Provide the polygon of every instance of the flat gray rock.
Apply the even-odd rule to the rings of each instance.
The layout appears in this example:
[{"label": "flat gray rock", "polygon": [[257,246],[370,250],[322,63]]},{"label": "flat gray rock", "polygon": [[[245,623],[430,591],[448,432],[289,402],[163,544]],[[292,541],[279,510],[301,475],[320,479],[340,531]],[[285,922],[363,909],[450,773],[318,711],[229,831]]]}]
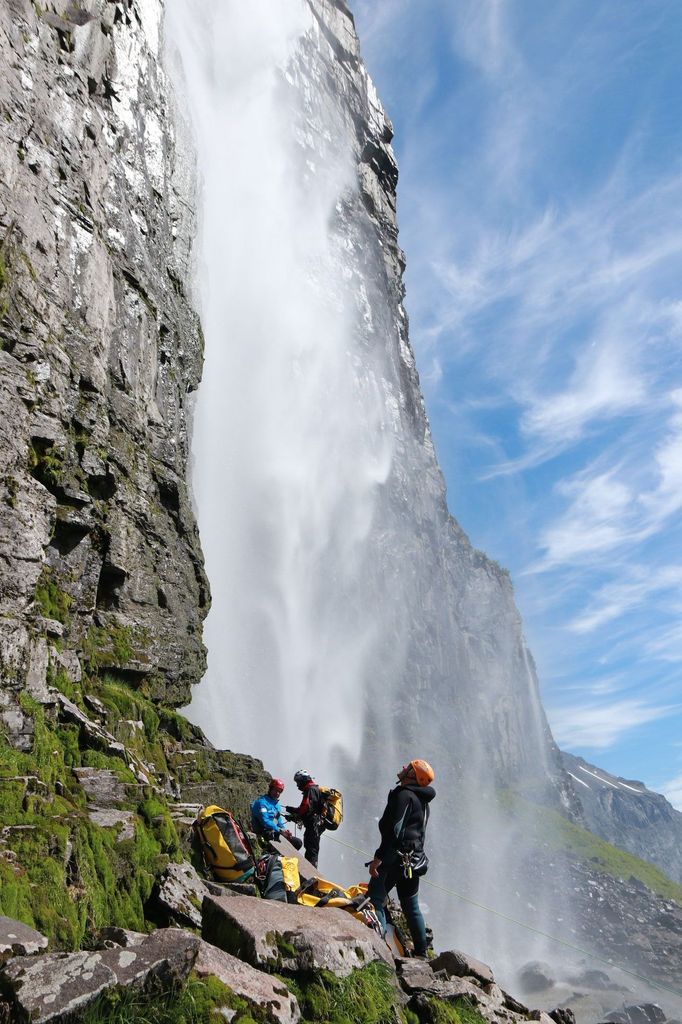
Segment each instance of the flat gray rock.
[{"label": "flat gray rock", "polygon": [[108,926],[100,930],[99,934],[99,938],[101,942],[125,947],[138,946],[149,936],[145,933],[125,929],[115,926]]},{"label": "flat gray rock", "polygon": [[4,986],[12,993],[12,1004],[18,1020],[29,1020],[34,1024],[47,1024],[88,1006],[104,991],[116,984],[116,974],[103,960],[104,952],[79,952],[69,954],[61,953],[38,957],[18,957],[4,965],[0,974]]},{"label": "flat gray rock", "polygon": [[84,791],[89,802],[100,808],[112,808],[117,807],[134,797],[139,792],[138,788],[122,782],[116,773],[109,769],[100,769],[84,767],[73,768],[73,773]]},{"label": "flat gray rock", "polygon": [[319,909],[237,896],[230,897],[209,895],[204,900],[202,911],[202,939],[246,961],[255,967],[310,971],[326,969],[341,977],[374,961],[382,960],[393,967],[393,958],[387,945],[378,935],[344,910],[333,908]]},{"label": "flat gray rock", "polygon": [[147,988],[150,982],[165,989],[181,983],[189,976],[197,956],[199,947],[199,939],[187,931],[171,928],[164,928],[151,933],[140,945],[118,950],[106,950],[103,955],[106,963],[112,967],[119,985]]},{"label": "flat gray rock", "polygon": [[434,971],[444,970],[449,977],[474,977],[483,984],[492,984],[495,980],[491,968],[484,963],[464,953],[454,950],[443,952],[429,963]]},{"label": "flat gray rock", "polygon": [[168,922],[173,921],[193,927],[200,928],[202,923],[201,908],[204,897],[210,892],[191,864],[186,862],[181,864],[170,864],[162,876],[154,892],[154,900],[157,910]]},{"label": "flat gray rock", "polygon": [[5,916],[0,916],[0,961],[12,956],[28,956],[36,954],[46,949],[48,945],[48,939],[36,930],[20,922]]},{"label": "flat gray rock", "polygon": [[395,963],[396,969],[402,988],[409,993],[425,992],[431,994],[439,994],[442,987],[445,983],[443,979],[436,976],[430,966],[429,962],[418,959],[408,958],[396,958]]},{"label": "flat gray rock", "polygon": [[95,951],[55,954],[36,957],[17,957],[0,967],[0,980],[11,995],[17,1019],[30,1021],[34,1024],[43,1024],[60,1021],[90,1005],[101,993],[115,986],[132,987],[143,990],[169,987],[183,982],[191,971],[198,952],[199,940],[189,933],[178,929],[160,929],[143,939],[138,945],[122,946]]},{"label": "flat gray rock", "polygon": [[296,998],[282,982],[208,943],[201,941],[194,969],[199,977],[214,976],[228,986],[236,995],[265,1010],[269,1019],[277,1024],[295,1024],[301,1018],[300,1009]]}]

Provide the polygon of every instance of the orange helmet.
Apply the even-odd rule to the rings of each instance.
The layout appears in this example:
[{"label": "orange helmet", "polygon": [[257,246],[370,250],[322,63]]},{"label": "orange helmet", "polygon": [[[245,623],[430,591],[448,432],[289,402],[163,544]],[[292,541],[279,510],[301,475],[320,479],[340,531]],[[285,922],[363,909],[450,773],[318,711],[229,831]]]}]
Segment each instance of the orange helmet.
[{"label": "orange helmet", "polygon": [[413,769],[417,783],[421,786],[429,785],[434,780],[435,776],[434,772],[430,764],[421,758],[410,761],[410,765]]}]

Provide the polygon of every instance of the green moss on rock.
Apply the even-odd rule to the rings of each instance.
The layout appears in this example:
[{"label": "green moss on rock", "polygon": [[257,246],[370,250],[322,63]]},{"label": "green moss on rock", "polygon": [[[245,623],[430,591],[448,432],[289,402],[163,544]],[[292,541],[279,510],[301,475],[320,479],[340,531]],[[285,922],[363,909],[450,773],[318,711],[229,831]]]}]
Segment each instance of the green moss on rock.
[{"label": "green moss on rock", "polygon": [[247,1003],[237,998],[229,988],[217,979],[211,977],[200,979],[193,974],[184,986],[159,993],[147,994],[131,989],[120,990],[104,994],[89,1007],[78,1020],[83,1024],[218,1024],[227,1018],[220,1012],[224,1009],[236,1011],[231,1018],[235,1023],[244,1024],[249,1020]]},{"label": "green moss on rock", "polygon": [[135,630],[129,626],[110,623],[105,626],[91,626],[83,642],[83,654],[92,671],[96,672],[100,667],[125,667],[131,660],[143,658],[148,639],[144,630]]},{"label": "green moss on rock", "polygon": [[303,980],[300,975],[294,979],[286,978],[286,984],[297,997],[304,1021],[334,1024],[389,1024],[406,1023],[406,1018],[396,999],[395,975],[386,964],[377,962],[354,971],[347,978],[339,978],[325,970]]},{"label": "green moss on rock", "polygon": [[[87,699],[97,698],[101,725],[125,747],[125,760],[91,738],[79,724],[60,720],[57,707],[44,707],[25,693],[20,696],[21,708],[34,721],[33,749],[27,754],[12,748],[0,729],[0,829],[7,827],[7,845],[0,845],[0,914],[17,918],[45,933],[57,948],[79,949],[99,927],[111,924],[142,931],[151,927],[144,910],[156,879],[171,860],[182,860],[181,844],[165,793],[169,783],[181,782],[183,802],[220,803],[246,817],[249,801],[266,787],[269,777],[256,759],[211,749],[200,730],[173,711],[158,707],[140,693],[108,676],[85,677],[82,683],[71,682],[62,670],[52,671],[49,680],[86,714],[93,715]],[[118,806],[132,815],[134,838],[119,840],[118,827],[103,827],[89,819],[86,794],[72,770],[82,767],[111,771],[127,788],[128,796]],[[150,786],[141,786],[132,767],[154,765]],[[184,786],[189,773],[193,781]]]},{"label": "green moss on rock", "polygon": [[423,1024],[486,1024],[486,1020],[474,1007],[464,1000],[458,1001],[456,1006],[435,997],[427,997],[422,995],[413,1000],[407,1013],[411,1019],[407,1024],[414,1024],[415,1020]]},{"label": "green moss on rock", "polygon": [[60,585],[56,578],[52,569],[46,566],[42,570],[36,586],[35,595],[35,603],[40,613],[46,618],[55,620],[65,625],[69,623],[69,612],[72,602],[72,598]]},{"label": "green moss on rock", "polygon": [[134,783],[134,776],[118,758],[80,747],[78,726],[61,724],[49,717],[44,708],[23,694],[22,706],[33,715],[35,733],[32,753],[17,752],[0,735],[0,826],[6,829],[10,854],[0,849],[0,914],[20,919],[47,935],[58,948],[78,949],[90,933],[109,923],[142,931],[147,929],[144,909],[156,876],[179,851],[179,841],[166,804],[150,801],[129,804],[135,814],[134,838],[117,842],[117,828],[104,828],[92,822],[87,815],[84,793],[73,773],[73,767],[96,767],[114,770],[122,781]]}]

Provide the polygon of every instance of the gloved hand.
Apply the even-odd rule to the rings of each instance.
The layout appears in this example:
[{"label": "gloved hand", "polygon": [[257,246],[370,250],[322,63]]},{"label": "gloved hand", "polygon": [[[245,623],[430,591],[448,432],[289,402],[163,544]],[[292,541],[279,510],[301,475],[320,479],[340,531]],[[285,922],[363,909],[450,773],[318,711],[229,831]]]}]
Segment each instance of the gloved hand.
[{"label": "gloved hand", "polygon": [[287,804],[284,808],[287,813],[287,815],[291,815],[295,814],[297,809],[295,807],[288,805]]},{"label": "gloved hand", "polygon": [[288,830],[283,830],[283,834],[288,840],[291,844],[296,850],[300,850],[303,845],[302,840],[290,831]]}]

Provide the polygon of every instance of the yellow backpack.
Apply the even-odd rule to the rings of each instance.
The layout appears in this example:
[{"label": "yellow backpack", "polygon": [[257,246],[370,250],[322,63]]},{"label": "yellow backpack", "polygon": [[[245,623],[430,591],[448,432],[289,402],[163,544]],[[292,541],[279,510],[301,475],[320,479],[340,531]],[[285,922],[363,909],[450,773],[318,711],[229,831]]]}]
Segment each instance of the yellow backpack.
[{"label": "yellow backpack", "polygon": [[247,841],[242,830],[229,811],[214,804],[201,808],[192,826],[201,848],[205,863],[217,881],[242,882],[249,878],[254,872],[255,863]]},{"label": "yellow backpack", "polygon": [[326,830],[337,830],[343,819],[343,800],[341,792],[336,789],[319,786],[322,801],[320,813]]},{"label": "yellow backpack", "polygon": [[287,891],[295,894],[300,887],[301,883],[298,866],[298,857],[282,857],[280,859],[281,861],[283,880]]}]

